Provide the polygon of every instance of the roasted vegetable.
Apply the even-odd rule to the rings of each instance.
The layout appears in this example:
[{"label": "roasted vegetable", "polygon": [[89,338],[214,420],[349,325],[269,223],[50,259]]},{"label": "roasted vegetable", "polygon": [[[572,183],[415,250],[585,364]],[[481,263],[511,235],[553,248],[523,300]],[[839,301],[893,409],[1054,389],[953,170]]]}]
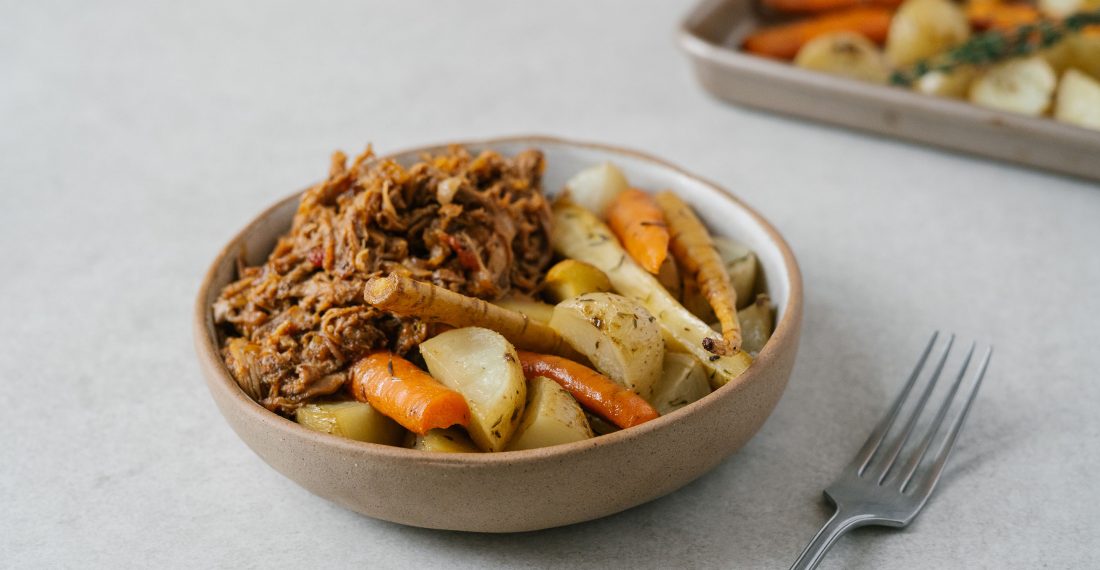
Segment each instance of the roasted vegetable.
[{"label": "roasted vegetable", "polygon": [[1069,69],[1064,74],[1059,84],[1054,116],[1058,120],[1087,128],[1100,129],[1100,82],[1085,74],[1075,69]]},{"label": "roasted vegetable", "polygon": [[682,281],[680,272],[673,258],[669,255],[662,264],[656,276],[660,284],[675,298],[680,299],[682,291]]},{"label": "roasted vegetable", "polygon": [[736,314],[737,292],[733,289],[725,264],[719,255],[708,231],[689,206],[672,192],[661,192],[657,197],[657,201],[665,215],[671,234],[670,246],[679,266],[683,267],[686,275],[692,275],[700,290],[709,303],[722,327],[722,342],[717,342],[712,339],[704,339],[704,348],[715,354],[726,356],[734,354],[740,349],[741,333]]},{"label": "roasted vegetable", "polygon": [[1028,58],[1013,60],[994,66],[976,79],[970,88],[970,100],[975,104],[990,108],[1035,116],[1043,114],[1050,106],[1057,82],[1057,78],[1049,63],[1040,56],[1033,56]]},{"label": "roasted vegetable", "polygon": [[416,281],[395,272],[384,278],[380,277],[373,278],[367,282],[363,295],[364,299],[374,307],[403,317],[410,316],[417,317],[426,321],[443,323],[455,327],[488,327],[498,332],[518,347],[575,357],[574,352],[554,330],[522,314],[490,303],[482,299],[466,296],[435,284]]},{"label": "roasted vegetable", "polygon": [[590,264],[573,259],[566,259],[552,266],[546,274],[544,291],[555,303],[591,292],[605,292],[611,290],[611,284],[607,276],[600,270]]},{"label": "roasted vegetable", "polygon": [[422,434],[433,428],[445,428],[455,425],[465,426],[470,421],[470,411],[463,396],[441,384],[407,360],[388,351],[376,351],[357,361],[350,369],[350,392],[356,400],[368,403],[378,411],[415,433]]},{"label": "roasted vegetable", "polygon": [[794,58],[801,48],[810,41],[824,35],[844,31],[857,33],[877,43],[883,42],[887,36],[893,12],[890,8],[868,6],[827,13],[810,19],[761,28],[748,36],[743,44],[746,50],[759,55],[788,60]]},{"label": "roasted vegetable", "polygon": [[[745,246],[729,238],[716,236],[711,239],[719,255],[725,264],[731,285],[736,293],[737,307],[741,308],[748,305],[752,302],[758,270],[758,262],[755,254]],[[710,322],[710,318],[703,321]]]},{"label": "roasted vegetable", "polygon": [[614,165],[610,163],[604,163],[581,170],[567,182],[565,187],[568,192],[570,199],[602,217],[611,201],[620,193],[628,189],[629,185],[625,175]]},{"label": "roasted vegetable", "polygon": [[739,319],[742,325],[743,339],[743,349],[755,356],[764,346],[773,332],[774,312],[775,308],[768,295],[762,294],[756,297],[755,302],[739,312]]},{"label": "roasted vegetable", "polygon": [[629,389],[585,366],[570,360],[550,355],[543,355],[520,351],[519,356],[525,376],[530,379],[540,376],[544,376],[556,382],[586,408],[610,421],[621,428],[628,428],[659,417],[659,413],[645,400]]},{"label": "roasted vegetable", "polygon": [[525,315],[533,321],[543,324],[548,324],[553,313],[554,306],[543,302],[519,296],[509,296],[492,303],[499,307]]},{"label": "roasted vegetable", "polygon": [[662,374],[650,401],[659,412],[664,415],[689,404],[709,394],[711,390],[704,369],[696,359],[688,354],[671,352],[665,354],[662,370]]},{"label": "roasted vegetable", "polygon": [[622,248],[606,226],[584,208],[566,201],[558,201],[554,207],[554,221],[553,246],[559,254],[588,262],[604,271],[618,293],[638,301],[656,318],[663,331],[666,341],[679,350],[690,353],[701,361],[708,372],[708,379],[713,387],[721,386],[744,372],[752,362],[751,357],[742,350],[731,356],[715,355],[704,348],[704,340],[709,338],[713,342],[715,335],[708,325],[694,316],[670,295],[653,276],[636,264]]},{"label": "roasted vegetable", "polygon": [[418,450],[425,451],[449,453],[475,453],[480,451],[465,432],[456,428],[449,429],[433,429],[424,435],[416,437],[413,448]]},{"label": "roasted vegetable", "polygon": [[886,44],[886,54],[891,63],[896,66],[907,66],[938,54],[965,42],[970,34],[970,28],[965,14],[960,7],[949,0],[906,0],[894,16],[890,26]]},{"label": "roasted vegetable", "polygon": [[523,417],[508,446],[508,450],[524,450],[574,442],[595,437],[581,408],[571,395],[555,382],[540,375],[528,381],[527,401]]},{"label": "roasted vegetable", "polygon": [[360,441],[396,446],[401,444],[406,431],[396,422],[375,409],[369,403],[354,401],[340,401],[308,404],[299,407],[295,414],[298,423],[312,430]]},{"label": "roasted vegetable", "polygon": [[977,68],[970,66],[963,66],[947,71],[933,70],[921,76],[914,85],[914,89],[926,94],[959,99],[964,99],[968,96],[970,85],[978,74]]},{"label": "roasted vegetable", "polygon": [[793,61],[796,66],[825,73],[874,83],[885,84],[888,80],[890,71],[888,63],[878,47],[864,36],[850,31],[840,31],[817,37],[805,44],[799,51]]},{"label": "roasted vegetable", "polygon": [[471,414],[467,431],[477,446],[484,451],[502,451],[515,429],[524,410],[526,391],[526,383],[515,349],[503,336],[491,330],[475,327],[468,327],[445,332],[422,343],[419,350],[434,378],[463,395],[469,405]]},{"label": "roasted vegetable", "polygon": [[611,293],[590,293],[562,302],[556,306],[550,324],[576,351],[584,355],[600,372],[644,397],[648,397],[661,373],[661,364],[664,353],[664,343],[661,331],[653,316],[635,300]]},{"label": "roasted vegetable", "polygon": [[651,273],[658,274],[663,263],[667,257],[670,238],[662,212],[654,200],[649,194],[636,189],[629,189],[617,195],[608,207],[606,215],[609,226],[636,262]]}]

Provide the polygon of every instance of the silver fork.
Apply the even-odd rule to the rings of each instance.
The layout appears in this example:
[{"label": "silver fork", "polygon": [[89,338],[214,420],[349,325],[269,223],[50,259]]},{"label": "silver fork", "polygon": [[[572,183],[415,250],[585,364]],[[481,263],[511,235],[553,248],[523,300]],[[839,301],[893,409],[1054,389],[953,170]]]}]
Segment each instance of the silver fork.
[{"label": "silver fork", "polygon": [[938,338],[938,332],[933,334],[901,392],[886,415],[876,427],[862,448],[836,481],[823,493],[836,508],[836,512],[816,535],[792,566],[792,570],[815,568],[828,550],[842,534],[856,527],[870,525],[905,527],[913,521],[927,502],[942,472],[981,384],[992,354],[992,346],[987,349],[967,395],[965,403],[951,425],[930,465],[920,468],[960,388],[975,350],[975,344],[971,345],[955,380],[918,447],[910,453],[904,464],[899,467],[898,461],[939,379],[954,341],[954,335],[950,336],[943,349],[931,377],[900,432],[888,441],[888,436],[912,390]]}]

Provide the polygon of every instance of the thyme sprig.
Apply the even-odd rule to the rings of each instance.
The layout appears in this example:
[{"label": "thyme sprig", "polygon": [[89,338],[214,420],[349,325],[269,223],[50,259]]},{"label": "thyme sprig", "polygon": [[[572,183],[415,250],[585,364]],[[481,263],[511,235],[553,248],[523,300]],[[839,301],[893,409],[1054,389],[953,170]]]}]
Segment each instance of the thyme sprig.
[{"label": "thyme sprig", "polygon": [[985,32],[944,53],[921,60],[906,69],[895,71],[890,78],[892,85],[909,86],[930,71],[949,72],[963,65],[981,66],[993,64],[1010,58],[1029,55],[1053,46],[1089,25],[1100,24],[1100,9],[1072,15],[1060,21],[1046,20],[1020,26],[1012,30]]}]

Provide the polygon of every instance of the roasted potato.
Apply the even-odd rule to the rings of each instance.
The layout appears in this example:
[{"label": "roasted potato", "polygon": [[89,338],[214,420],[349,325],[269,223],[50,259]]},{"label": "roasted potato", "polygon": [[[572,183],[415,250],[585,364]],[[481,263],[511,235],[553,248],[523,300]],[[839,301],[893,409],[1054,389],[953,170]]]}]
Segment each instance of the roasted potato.
[{"label": "roasted potato", "polygon": [[967,98],[971,84],[978,74],[977,69],[971,66],[961,66],[949,71],[931,71],[921,76],[914,84],[914,89],[922,93],[939,96],[960,99]]},{"label": "roasted potato", "polygon": [[337,402],[304,404],[296,412],[296,419],[298,423],[312,430],[348,438],[354,440],[396,446],[400,446],[406,433],[403,427],[376,410],[369,403],[354,401],[340,401]]},{"label": "roasted potato", "polygon": [[761,293],[751,305],[738,312],[738,318],[742,328],[743,349],[755,356],[762,349],[773,332],[774,314],[775,308],[768,295]]},{"label": "roasted potato", "polygon": [[418,450],[425,451],[451,453],[474,453],[480,451],[465,432],[458,428],[450,428],[446,429],[432,429],[422,436],[416,436],[413,448]]},{"label": "roasted potato", "polygon": [[629,188],[629,183],[621,170],[611,163],[603,163],[585,169],[576,174],[568,181],[565,186],[571,200],[593,212],[602,218],[608,206],[617,195]]},{"label": "roasted potato", "polygon": [[[723,237],[714,237],[713,241],[718,252],[725,264],[732,285],[737,295],[737,307],[741,308],[751,304],[757,276],[758,262],[754,253],[745,246],[729,238]],[[709,322],[710,319],[703,319]]]},{"label": "roasted potato", "polygon": [[611,290],[611,285],[607,276],[604,272],[590,264],[573,259],[566,259],[552,266],[547,272],[545,279],[544,292],[556,303],[590,292],[606,292]]},{"label": "roasted potato", "polygon": [[522,416],[526,398],[526,382],[514,347],[499,333],[479,327],[466,327],[445,332],[420,344],[420,351],[432,376],[441,383],[460,393],[466,398],[471,414],[468,432],[475,444],[484,451],[503,451]]},{"label": "roasted potato", "polygon": [[576,351],[586,356],[598,371],[646,398],[651,395],[653,387],[660,376],[664,347],[661,330],[654,317],[637,301],[612,293],[596,292],[575,297],[556,305],[550,324]]},{"label": "roasted potato", "polygon": [[884,56],[876,45],[864,36],[854,32],[842,31],[819,36],[806,43],[799,51],[793,61],[796,66],[825,73],[874,83],[885,84],[889,78],[890,68]]},{"label": "roasted potato", "polygon": [[665,356],[662,369],[662,375],[649,402],[663,415],[664,415],[689,404],[709,394],[711,390],[704,370],[696,358],[684,353],[667,352]]},{"label": "roasted potato", "polygon": [[1059,84],[1054,112],[1054,116],[1057,120],[1092,129],[1100,129],[1100,82],[1084,73],[1074,69],[1069,69],[1063,75]]},{"label": "roasted potato", "polygon": [[507,447],[508,450],[520,450],[537,448],[573,442],[594,437],[593,432],[581,407],[568,392],[552,380],[539,376],[529,381],[524,415]]},{"label": "roasted potato", "polygon": [[885,50],[888,60],[896,67],[907,66],[952,48],[966,41],[970,34],[970,26],[964,11],[957,5],[949,0],[905,0],[892,19]]},{"label": "roasted potato", "polygon": [[1047,61],[1038,55],[1027,58],[1011,60],[994,66],[978,77],[970,87],[969,96],[971,102],[984,107],[1036,116],[1041,115],[1049,108],[1057,82],[1057,76]]},{"label": "roasted potato", "polygon": [[510,296],[493,302],[497,306],[521,313],[533,321],[545,324],[549,323],[553,313],[554,306],[549,304],[523,297],[514,296]]}]

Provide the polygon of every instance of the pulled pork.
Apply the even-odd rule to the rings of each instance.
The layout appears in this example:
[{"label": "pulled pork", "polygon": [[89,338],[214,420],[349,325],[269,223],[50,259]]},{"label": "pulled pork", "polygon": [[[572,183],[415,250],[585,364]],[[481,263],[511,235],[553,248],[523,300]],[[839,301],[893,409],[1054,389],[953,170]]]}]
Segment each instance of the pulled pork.
[{"label": "pulled pork", "polygon": [[384,347],[404,354],[427,338],[430,326],[417,319],[388,314],[364,303],[363,290],[367,279],[396,272],[472,296],[495,300],[514,289],[527,294],[535,289],[550,258],[550,209],[540,185],[545,160],[539,150],[526,150],[509,159],[489,150],[475,156],[459,146],[406,168],[389,159],[374,160],[370,149],[355,159],[349,169],[344,153],[334,153],[329,178],[303,194],[289,234],[282,236],[263,266],[239,267],[239,279],[225,287],[213,307],[214,317],[227,335],[222,354],[235,379],[248,394],[269,409],[288,415],[312,397],[334,393],[345,384],[348,367],[367,352]]}]

